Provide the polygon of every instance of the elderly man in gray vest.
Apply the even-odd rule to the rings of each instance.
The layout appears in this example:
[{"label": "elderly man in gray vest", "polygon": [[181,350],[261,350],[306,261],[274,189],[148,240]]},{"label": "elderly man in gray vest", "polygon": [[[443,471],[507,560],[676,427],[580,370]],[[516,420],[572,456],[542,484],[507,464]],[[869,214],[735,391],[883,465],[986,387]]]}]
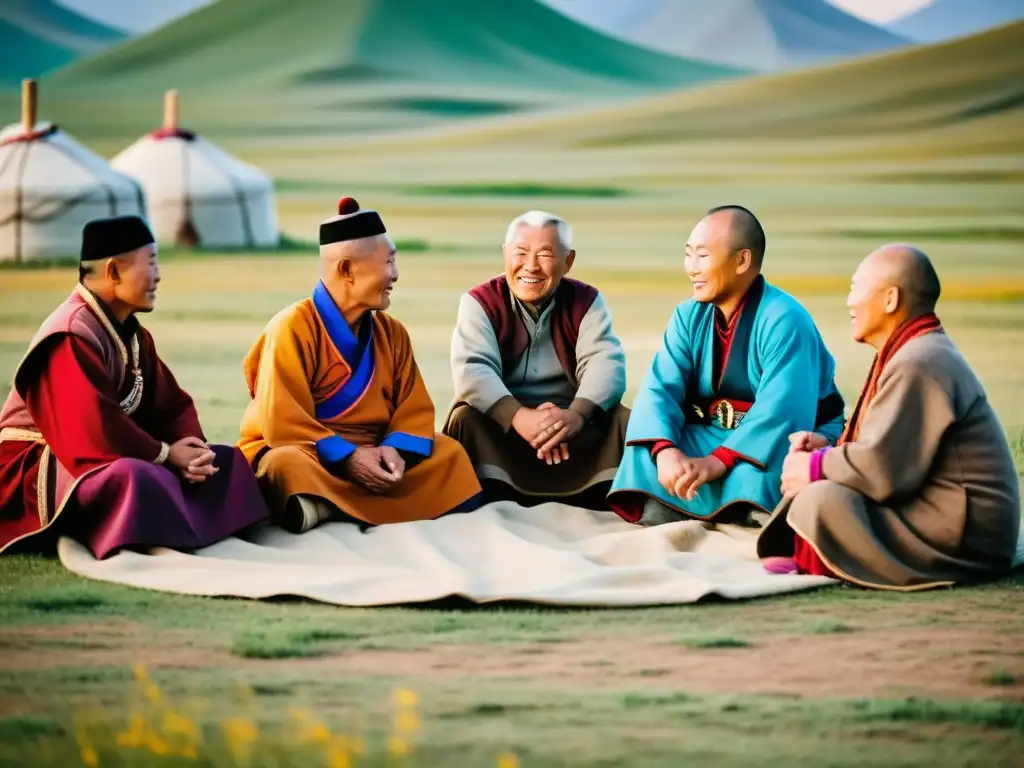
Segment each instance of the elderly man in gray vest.
[{"label": "elderly man in gray vest", "polygon": [[626,385],[625,358],[606,302],[597,288],[567,276],[576,260],[570,226],[560,217],[541,211],[528,211],[510,222],[503,247],[504,273],[472,289],[461,299],[450,351],[456,399],[444,431],[465,446],[489,500],[509,499],[528,506],[552,500],[593,509],[608,509],[606,496],[622,455],[629,411],[620,404]]}]

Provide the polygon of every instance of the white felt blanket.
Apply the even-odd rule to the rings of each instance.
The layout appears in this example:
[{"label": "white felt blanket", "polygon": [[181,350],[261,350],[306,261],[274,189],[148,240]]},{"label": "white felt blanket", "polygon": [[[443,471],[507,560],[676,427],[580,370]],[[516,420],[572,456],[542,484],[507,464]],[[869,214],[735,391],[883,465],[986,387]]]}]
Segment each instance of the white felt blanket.
[{"label": "white felt blanket", "polygon": [[[255,528],[243,538],[233,538],[191,553],[159,548],[144,554],[125,551],[100,562],[74,540],[62,537],[58,547],[60,559],[69,570],[92,579],[183,594],[260,598],[289,595],[345,606],[373,606],[423,602],[456,595],[478,603],[509,600],[568,606],[638,606],[691,603],[711,594],[734,600],[784,593],[838,583],[825,577],[770,575],[763,570],[754,553],[755,531],[731,526],[712,527],[694,520],[644,528],[625,523],[612,513],[600,513],[553,503],[527,509],[511,503],[495,503],[469,514],[457,514],[436,520],[382,526],[362,532],[354,525],[334,522],[297,536],[268,525]],[[1016,563],[1024,565],[1024,537],[1022,533]]]},{"label": "white felt blanket", "polygon": [[635,606],[691,603],[711,594],[735,600],[795,591],[836,583],[824,577],[767,575],[754,554],[755,531],[728,526],[715,529],[694,520],[641,529],[613,515],[552,503],[527,509],[511,503],[495,503],[469,514],[458,514],[434,520],[382,526],[362,532],[353,524],[330,523],[298,536],[268,525],[192,553],[157,548],[146,553],[122,552],[100,562],[76,541],[62,537],[58,547],[60,559],[69,570],[92,579],[183,594],[256,598],[290,595],[346,606],[373,606],[421,602],[458,595],[478,603],[506,600],[573,606]]}]

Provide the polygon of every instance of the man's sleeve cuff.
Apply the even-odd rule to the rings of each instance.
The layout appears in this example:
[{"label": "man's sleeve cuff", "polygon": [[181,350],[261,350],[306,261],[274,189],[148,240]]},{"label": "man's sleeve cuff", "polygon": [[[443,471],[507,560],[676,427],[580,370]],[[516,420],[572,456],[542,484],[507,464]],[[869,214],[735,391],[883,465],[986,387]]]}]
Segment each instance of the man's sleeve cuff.
[{"label": "man's sleeve cuff", "polygon": [[424,457],[429,457],[432,451],[433,441],[432,439],[416,436],[401,432],[393,432],[382,441],[381,445],[391,447],[399,451],[411,453]]},{"label": "man's sleeve cuff", "polygon": [[338,435],[334,435],[327,438],[322,439],[316,442],[315,446],[318,458],[323,465],[328,466],[336,464],[341,462],[348,458],[354,451],[356,446]]},{"label": "man's sleeve cuff", "polygon": [[158,465],[163,465],[169,456],[170,450],[170,446],[166,443],[161,441],[160,445],[161,447],[158,456],[154,459],[154,463]]},{"label": "man's sleeve cuff", "polygon": [[516,414],[523,406],[514,396],[508,395],[498,400],[487,412],[487,415],[499,424],[505,433],[511,429],[512,422]]},{"label": "man's sleeve cuff", "polygon": [[726,447],[720,447],[712,451],[711,455],[719,459],[725,466],[727,471],[732,470],[740,460],[745,460],[742,455]]},{"label": "man's sleeve cuff", "polygon": [[587,398],[577,397],[570,404],[569,409],[577,413],[583,418],[585,422],[589,422],[592,417],[598,408],[597,404]]},{"label": "man's sleeve cuff", "polygon": [[659,440],[648,444],[652,460],[657,460],[658,454],[667,449],[676,447],[673,442],[666,440]]}]

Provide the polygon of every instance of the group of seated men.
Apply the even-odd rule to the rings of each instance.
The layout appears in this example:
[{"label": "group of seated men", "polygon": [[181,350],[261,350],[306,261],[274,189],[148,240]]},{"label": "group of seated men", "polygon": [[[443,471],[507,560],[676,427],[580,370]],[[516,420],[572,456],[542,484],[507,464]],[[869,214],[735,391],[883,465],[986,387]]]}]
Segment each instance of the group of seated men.
[{"label": "group of seated men", "polygon": [[462,296],[450,350],[456,398],[441,434],[435,434],[435,413],[404,326],[387,312],[398,276],[395,246],[379,214],[346,197],[320,228],[320,280],[310,296],[284,309],[269,322],[242,362],[250,399],[237,448],[207,444],[192,398],[179,387],[136,315],[152,311],[160,278],[155,240],[142,218],[120,217],[89,222],[83,232],[79,284],[41,326],[19,367],[0,417],[0,551],[51,545],[57,533],[78,538],[100,559],[122,548],[201,548],[267,519],[296,534],[333,519],[367,526],[435,518],[503,499],[529,505],[552,501],[615,512],[626,521],[647,526],[692,519],[759,526],[758,551],[769,572],[827,575],[872,588],[911,589],[974,581],[1006,572],[1011,566],[1020,526],[1019,481],[1007,440],[982,386],[933,314],[941,287],[928,257],[908,245],[886,246],[869,255],[857,269],[848,301],[854,339],[877,350],[871,373],[849,418],[834,382],[834,361],[805,307],[761,276],[766,235],[753,213],[737,205],[713,209],[696,224],[685,246],[685,267],[694,295],[677,306],[631,411],[620,403],[626,388],[625,356],[600,290],[567,276],[576,256],[567,222],[534,210],[512,221],[503,244],[504,272]]}]

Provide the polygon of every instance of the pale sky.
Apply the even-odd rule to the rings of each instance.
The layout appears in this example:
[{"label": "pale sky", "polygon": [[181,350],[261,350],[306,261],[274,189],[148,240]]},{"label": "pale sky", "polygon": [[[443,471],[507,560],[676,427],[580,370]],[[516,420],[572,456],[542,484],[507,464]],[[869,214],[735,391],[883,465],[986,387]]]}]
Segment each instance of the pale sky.
[{"label": "pale sky", "polygon": [[[57,0],[63,5],[112,25],[138,32],[148,30],[168,22],[174,18],[207,4],[213,0]],[[906,14],[927,4],[932,0],[827,0],[833,4],[849,12],[877,23],[883,23]],[[481,1],[496,2],[501,0],[479,0]]]},{"label": "pale sky", "polygon": [[886,22],[914,11],[928,4],[932,0],[828,0],[833,4],[851,13],[874,22]]}]

